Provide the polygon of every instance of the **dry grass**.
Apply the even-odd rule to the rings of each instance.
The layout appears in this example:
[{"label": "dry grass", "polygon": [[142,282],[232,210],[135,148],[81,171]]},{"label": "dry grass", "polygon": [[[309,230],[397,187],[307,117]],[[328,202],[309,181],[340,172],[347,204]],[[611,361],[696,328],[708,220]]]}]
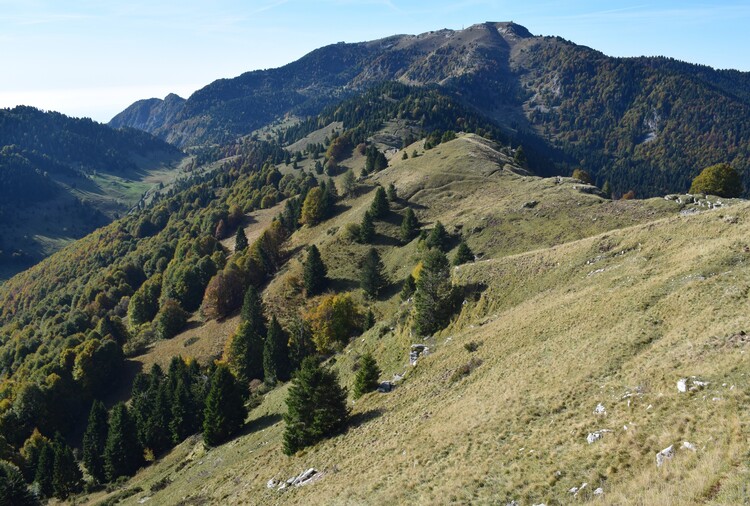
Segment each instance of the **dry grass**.
[{"label": "dry grass", "polygon": [[[723,345],[727,337],[750,328],[750,247],[750,204],[688,217],[675,216],[676,207],[662,201],[612,203],[575,191],[572,183],[524,177],[500,169],[486,156],[439,186],[440,156],[467,158],[466,141],[403,163],[397,163],[379,176],[385,182],[392,178],[419,209],[421,219],[463,224],[470,244],[482,249],[489,259],[455,269],[455,282],[487,287],[475,301],[468,300],[450,328],[426,342],[433,351],[414,368],[408,367],[409,330],[397,325],[397,315],[409,309],[394,296],[374,303],[384,320],[348,346],[334,363],[343,382],[351,387],[354,361],[365,351],[373,351],[383,370],[383,379],[408,371],[392,394],[370,393],[353,404],[354,423],[348,432],[289,458],[280,453],[286,386],[270,392],[250,415],[246,435],[206,453],[194,438],[130,481],[145,490],[122,503],[135,504],[149,495],[149,504],[177,504],[190,498],[197,504],[504,504],[512,500],[525,504],[735,504],[748,503],[749,406],[748,355],[744,344]],[[368,194],[344,203],[349,209],[328,223],[296,233],[291,246],[317,242],[336,279],[352,281],[357,274],[355,260],[364,246],[345,243],[329,230],[360,219],[372,196]],[[322,481],[282,492],[265,488],[269,478],[286,479],[311,466],[326,473]],[[396,276],[408,271],[416,253],[414,244],[400,249],[382,243],[387,269]],[[284,278],[295,274],[292,264],[265,290],[272,309],[284,305]],[[657,470],[654,453],[687,440],[698,450],[679,450],[673,459]],[[694,375],[710,383],[702,390],[679,394],[676,380]],[[540,205],[521,214],[517,204],[525,190]],[[473,359],[482,363],[455,382],[450,377]],[[598,442],[587,444],[586,434],[601,429],[611,430]],[[173,482],[161,491],[147,492],[168,475]],[[481,216],[488,224],[481,231],[469,232]],[[391,234],[396,226],[379,224],[380,234]],[[606,416],[592,413],[600,401],[607,408]],[[464,346],[471,342],[483,343],[472,353]],[[568,490],[588,483],[576,497]],[[737,217],[736,224],[723,220],[723,213]],[[532,233],[509,234],[516,226]],[[605,493],[599,498],[592,494],[600,486]],[[495,243],[492,235],[508,233]],[[436,177],[421,177],[431,169]]]}]

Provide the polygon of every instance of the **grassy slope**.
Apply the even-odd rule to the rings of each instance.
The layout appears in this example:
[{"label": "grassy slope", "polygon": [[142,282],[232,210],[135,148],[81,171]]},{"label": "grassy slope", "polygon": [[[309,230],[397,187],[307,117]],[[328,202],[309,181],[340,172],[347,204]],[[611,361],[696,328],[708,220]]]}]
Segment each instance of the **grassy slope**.
[{"label": "grassy slope", "polygon": [[[439,147],[414,160],[398,162],[377,177],[383,181],[396,180],[401,194],[410,197],[422,220],[462,225],[470,244],[487,259],[455,270],[455,280],[462,284],[481,283],[487,286],[477,301],[469,301],[451,327],[428,341],[434,352],[413,369],[406,366],[410,336],[395,321],[408,308],[393,297],[375,304],[385,320],[353,342],[334,363],[345,383],[351,386],[355,357],[367,350],[374,350],[386,377],[409,370],[404,380],[392,394],[370,394],[353,405],[354,423],[349,431],[289,459],[280,453],[286,386],[271,392],[251,414],[245,435],[206,453],[199,438],[188,440],[157,464],[141,471],[129,484],[145,490],[124,502],[131,505],[150,495],[150,504],[250,503],[263,504],[503,503],[515,498],[522,504],[587,502],[597,486],[604,489],[603,504],[738,504],[748,499],[748,361],[744,347],[726,337],[748,327],[749,257],[750,204],[685,217],[677,215],[677,205],[663,201],[607,202],[573,189],[574,183],[532,178],[497,169],[502,157],[477,144],[476,138],[464,138]],[[328,223],[296,233],[291,245],[317,242],[339,286],[356,279],[355,259],[365,247],[345,242],[335,228],[358,221],[372,198],[372,192],[342,204],[349,209]],[[410,270],[416,255],[415,244],[395,249],[383,234],[393,235],[396,225],[378,224],[387,269],[397,280]],[[311,466],[327,473],[314,485],[281,492],[265,488],[267,479],[286,479]],[[285,288],[295,270],[294,261],[266,289],[266,300],[275,310],[299,296]],[[654,452],[685,440],[695,444],[698,451],[682,450],[660,470],[655,467]],[[711,383],[702,391],[679,394],[676,380],[694,375]],[[453,372],[474,357],[483,361],[470,375],[453,382]],[[592,445],[586,444],[587,433],[600,429],[613,430]],[[166,476],[173,482],[163,490],[151,493],[150,486]],[[592,414],[599,401],[608,409],[604,417]],[[539,206],[521,210],[520,204],[533,198]],[[469,340],[480,344],[473,354],[463,347]],[[575,499],[567,490],[589,484]]]}]

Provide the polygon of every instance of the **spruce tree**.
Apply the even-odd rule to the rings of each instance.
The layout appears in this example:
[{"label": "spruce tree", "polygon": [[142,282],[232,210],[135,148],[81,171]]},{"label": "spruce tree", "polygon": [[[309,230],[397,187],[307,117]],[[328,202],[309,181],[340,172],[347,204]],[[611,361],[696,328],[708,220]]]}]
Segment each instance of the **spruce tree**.
[{"label": "spruce tree", "polygon": [[106,479],[106,475],[104,467],[104,452],[108,430],[108,414],[104,405],[101,401],[95,400],[89,413],[88,424],[83,439],[83,463],[90,475],[99,483],[103,483]]},{"label": "spruce tree", "polygon": [[142,461],[142,450],[137,437],[135,424],[132,419],[125,404],[121,402],[115,405],[110,413],[109,428],[104,454],[104,465],[107,478],[111,482],[121,476],[131,476],[136,472]]},{"label": "spruce tree", "polygon": [[452,263],[455,266],[461,265],[470,262],[474,262],[474,255],[472,251],[466,243],[466,242],[462,240],[458,247],[454,258]]},{"label": "spruce tree", "polygon": [[426,240],[426,247],[433,248],[445,252],[450,248],[450,238],[445,228],[441,222],[437,221],[434,228],[430,232]]},{"label": "spruce tree", "polygon": [[307,357],[315,353],[315,345],[312,338],[312,333],[308,322],[302,318],[297,317],[291,324],[289,328],[289,340],[288,344],[289,352],[290,369],[293,371],[299,368],[302,361]]},{"label": "spruce tree", "polygon": [[282,381],[288,381],[291,372],[290,367],[287,336],[274,315],[269,326],[263,353],[263,363],[266,383],[271,384],[275,384],[277,380]]},{"label": "spruce tree", "polygon": [[249,243],[243,227],[239,226],[236,233],[235,238],[235,245],[234,252],[240,252],[244,251],[247,247]]},{"label": "spruce tree", "polygon": [[228,345],[227,356],[227,362],[240,384],[247,385],[252,379],[262,379],[264,375],[263,370],[263,351],[266,333],[266,323],[263,311],[263,304],[256,288],[252,284],[246,292],[241,312],[241,323]]},{"label": "spruce tree", "polygon": [[406,300],[413,295],[416,288],[416,284],[414,278],[410,273],[405,280],[401,291],[400,296],[401,300]]},{"label": "spruce tree", "polygon": [[360,359],[360,366],[355,377],[353,392],[354,399],[356,399],[367,393],[377,389],[379,385],[379,377],[381,372],[374,357],[369,353],[365,353]]},{"label": "spruce tree", "polygon": [[414,326],[417,334],[423,336],[430,335],[443,327],[447,322],[451,314],[454,294],[450,278],[450,265],[444,253],[436,249],[428,251],[424,259],[422,268],[416,282],[415,301],[415,315]]},{"label": "spruce tree", "polygon": [[176,387],[172,395],[171,418],[169,426],[171,438],[174,444],[178,444],[189,436],[197,432],[200,428],[199,424],[197,406],[193,395],[183,379],[178,379]]},{"label": "spruce tree", "polygon": [[374,313],[370,307],[364,318],[363,325],[363,331],[366,331],[370,329],[374,326],[375,322],[375,317]]},{"label": "spruce tree", "polygon": [[43,497],[51,497],[54,492],[53,478],[55,454],[53,444],[48,442],[40,449],[34,481],[37,483],[40,495]]},{"label": "spruce tree", "polygon": [[303,277],[305,292],[308,297],[316,295],[322,292],[327,283],[327,269],[321,257],[319,250],[315,245],[308,246],[307,258],[304,267]]},{"label": "spruce tree", "polygon": [[411,208],[407,208],[406,212],[402,221],[400,231],[400,238],[402,243],[406,244],[415,238],[418,233],[419,223],[414,212]]},{"label": "spruce tree", "polygon": [[370,243],[373,239],[375,235],[375,231],[373,215],[369,212],[370,211],[366,212],[360,225],[359,232],[359,241],[364,244]]},{"label": "spruce tree", "polygon": [[59,433],[53,446],[54,446],[53,487],[55,496],[59,499],[64,500],[81,490],[83,476],[74,457],[72,450],[62,439]]},{"label": "spruce tree", "polygon": [[346,405],[347,391],[339,385],[337,374],[334,371],[320,367],[314,357],[307,357],[303,361],[290,389],[286,400],[287,412],[284,417],[286,424],[283,447],[284,453],[290,455],[325,438],[341,432],[347,425],[349,413]]},{"label": "spruce tree", "polygon": [[389,210],[389,204],[386,193],[382,186],[379,186],[376,191],[375,196],[372,203],[370,208],[370,212],[375,219],[380,219],[386,216]]},{"label": "spruce tree", "polygon": [[19,469],[8,462],[0,460],[0,505],[5,506],[36,506],[40,503],[28,488],[24,480],[23,475]]},{"label": "spruce tree", "polygon": [[391,182],[388,186],[387,190],[386,191],[388,200],[391,202],[395,202],[398,200],[397,191],[395,185]]},{"label": "spruce tree", "polygon": [[247,413],[244,403],[242,392],[231,372],[224,364],[217,366],[211,377],[210,387],[206,401],[203,426],[205,445],[215,446],[224,442],[237,433],[244,424]]},{"label": "spruce tree", "polygon": [[360,285],[368,297],[375,298],[388,283],[387,279],[384,273],[384,267],[379,254],[375,248],[370,248],[362,262],[360,274]]}]

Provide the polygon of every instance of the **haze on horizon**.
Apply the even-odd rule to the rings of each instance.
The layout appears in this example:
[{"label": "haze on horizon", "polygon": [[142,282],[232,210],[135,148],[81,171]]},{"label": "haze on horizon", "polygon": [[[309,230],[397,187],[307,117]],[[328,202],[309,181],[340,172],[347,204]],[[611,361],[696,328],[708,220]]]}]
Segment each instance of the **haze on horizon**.
[{"label": "haze on horizon", "polygon": [[0,77],[0,108],[24,104],[105,122],[136,100],[176,93],[184,97],[216,79],[233,77],[249,70],[282,66],[321,46],[341,41],[356,42],[402,33],[418,33],[445,28],[458,29],[486,21],[513,21],[540,35],[557,35],[613,56],[661,55],[716,67],[750,71],[750,55],[741,49],[750,46],[750,3],[733,0],[712,2],[663,0],[635,6],[623,0],[611,1],[606,9],[594,0],[512,2],[504,0],[435,0],[428,5],[414,0],[324,0],[313,5],[302,0],[218,0],[210,5],[195,0],[150,2],[116,0],[105,3],[82,0],[0,0],[0,43],[7,49],[8,71]]}]

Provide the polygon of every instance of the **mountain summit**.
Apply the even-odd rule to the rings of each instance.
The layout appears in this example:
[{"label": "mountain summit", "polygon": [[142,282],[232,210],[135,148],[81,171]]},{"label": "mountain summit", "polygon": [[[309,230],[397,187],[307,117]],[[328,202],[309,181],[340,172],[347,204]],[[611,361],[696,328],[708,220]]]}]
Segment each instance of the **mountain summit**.
[{"label": "mountain summit", "polygon": [[281,68],[248,72],[232,79],[219,79],[184,100],[174,96],[137,102],[111,120],[110,126],[141,128],[179,146],[230,142],[285,116],[305,117],[318,114],[324,106],[388,80],[415,86],[436,86],[486,116],[535,156],[536,172],[547,175],[569,172],[578,165],[590,173],[599,184],[608,181],[622,193],[633,189],[640,197],[687,190],[691,180],[705,166],[721,162],[731,163],[744,174],[750,166],[750,74],[736,71],[718,70],[661,57],[614,58],[557,37],[535,36],[519,24],[486,22],[460,30],[445,29],[416,35],[397,35],[369,42],[340,43],[320,48]]}]

